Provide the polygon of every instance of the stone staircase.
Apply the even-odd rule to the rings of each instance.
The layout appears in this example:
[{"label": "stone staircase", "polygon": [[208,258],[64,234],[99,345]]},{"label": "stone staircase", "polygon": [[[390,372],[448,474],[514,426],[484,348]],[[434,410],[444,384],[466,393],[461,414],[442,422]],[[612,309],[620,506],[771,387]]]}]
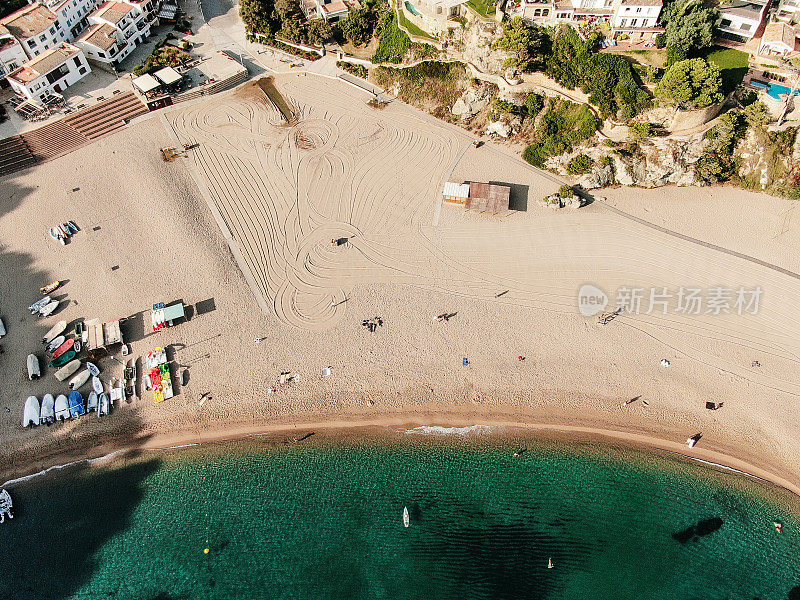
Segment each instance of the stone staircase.
[{"label": "stone staircase", "polygon": [[37,158],[33,154],[21,136],[17,135],[1,140],[0,141],[0,176],[6,175],[32,166],[38,162]]},{"label": "stone staircase", "polygon": [[94,139],[117,130],[125,126],[127,122],[136,117],[147,113],[148,109],[133,92],[128,92],[110,99],[100,102],[93,106],[82,110],[72,115],[65,117],[64,121],[89,139]]},{"label": "stone staircase", "polygon": [[21,135],[30,150],[39,163],[53,159],[75,150],[87,144],[90,140],[68,124],[63,119],[48,124],[44,126]]}]

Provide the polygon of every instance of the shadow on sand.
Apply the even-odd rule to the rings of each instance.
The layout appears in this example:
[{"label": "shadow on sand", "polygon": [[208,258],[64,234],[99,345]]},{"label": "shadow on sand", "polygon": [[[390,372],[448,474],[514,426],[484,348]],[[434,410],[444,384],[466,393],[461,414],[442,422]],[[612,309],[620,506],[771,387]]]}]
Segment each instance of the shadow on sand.
[{"label": "shadow on sand", "polygon": [[[130,463],[118,469],[90,468],[85,461],[53,474],[5,486],[13,497],[15,518],[6,521],[0,529],[0,598],[19,600],[58,600],[70,598],[92,578],[97,564],[96,553],[109,539],[125,530],[144,493],[143,481],[159,467],[160,459]],[[0,356],[0,368],[4,373],[0,409],[0,431],[4,440],[0,447],[0,482],[30,474],[52,465],[62,464],[94,456],[111,449],[108,445],[115,436],[124,438],[132,450],[146,439],[139,409],[115,407],[109,416],[99,420],[95,414],[84,415],[78,421],[21,430],[22,401],[29,395],[59,394],[66,390],[66,384],[55,381],[46,361],[42,360],[42,378],[29,382],[24,367],[28,353],[44,356],[41,339],[58,317],[36,319],[28,313],[27,306],[40,297],[38,289],[65,274],[35,267],[38,259],[22,249],[0,244],[0,311],[8,332],[2,341],[4,351]],[[19,208],[35,190],[20,186],[13,176],[0,179],[0,220]]]}]

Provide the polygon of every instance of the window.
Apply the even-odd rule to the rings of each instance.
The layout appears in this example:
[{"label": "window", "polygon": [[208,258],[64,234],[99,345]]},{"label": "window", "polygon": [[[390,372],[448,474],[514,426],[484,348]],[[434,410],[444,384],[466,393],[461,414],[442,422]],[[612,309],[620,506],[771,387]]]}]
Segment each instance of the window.
[{"label": "window", "polygon": [[620,27],[625,27],[627,22],[627,19],[623,18],[620,21]]},{"label": "window", "polygon": [[41,53],[37,50],[34,51],[34,56],[37,56]]},{"label": "window", "polygon": [[97,53],[100,58],[105,58],[106,56],[104,52],[103,51],[101,51]]},{"label": "window", "polygon": [[52,27],[51,28],[49,31],[51,36],[54,35],[55,35],[55,29],[56,28]]},{"label": "window", "polygon": [[640,13],[642,12],[642,8],[641,7],[637,7],[639,8],[636,8],[636,13]]},{"label": "window", "polygon": [[728,19],[722,19],[720,23],[720,26],[723,27],[730,27],[732,23],[732,21]]},{"label": "window", "polygon": [[79,74],[82,75],[86,73],[86,68],[82,66],[79,70]]},{"label": "window", "polygon": [[39,36],[39,38],[40,42],[44,42],[46,40],[46,36],[47,35],[43,34]]},{"label": "window", "polygon": [[741,31],[742,30],[745,31],[751,31],[753,25],[745,23],[740,26]]},{"label": "window", "polygon": [[36,42],[35,40],[31,38],[32,39],[27,40],[27,43],[30,48],[34,48],[36,46]]},{"label": "window", "polygon": [[78,56],[74,56],[72,60],[75,65],[75,67],[80,67],[82,64],[79,57]]},{"label": "window", "polygon": [[543,9],[542,14],[543,17],[547,17],[549,14],[549,9]]}]

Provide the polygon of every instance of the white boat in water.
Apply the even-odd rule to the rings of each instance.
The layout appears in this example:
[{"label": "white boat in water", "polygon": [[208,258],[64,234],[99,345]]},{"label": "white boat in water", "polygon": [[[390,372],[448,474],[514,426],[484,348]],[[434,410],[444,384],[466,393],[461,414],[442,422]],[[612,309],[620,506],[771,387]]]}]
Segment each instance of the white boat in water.
[{"label": "white boat in water", "polygon": [[42,400],[40,416],[41,416],[41,424],[52,424],[55,420],[54,398],[52,394],[45,394]]},{"label": "white boat in water", "polygon": [[85,364],[85,365],[87,369],[93,377],[95,377],[99,376],[100,372],[99,368],[93,363],[88,361]]},{"label": "white boat in water", "polygon": [[103,383],[102,382],[99,377],[93,375],[92,380],[92,386],[94,391],[99,394],[103,393],[104,389]]},{"label": "white boat in water", "polygon": [[409,512],[407,507],[404,507],[402,516],[403,520],[403,523],[406,528],[410,527],[410,517]]},{"label": "white boat in water", "polygon": [[22,423],[22,427],[37,426],[40,424],[40,413],[41,407],[38,398],[35,396],[29,396],[24,406],[24,411]]},{"label": "white boat in water", "polygon": [[551,558],[548,559],[548,564],[547,568],[550,569],[554,568],[554,565]]},{"label": "white boat in water", "polygon": [[69,419],[70,415],[68,405],[68,399],[66,395],[61,394],[56,397],[54,407],[55,413],[55,417],[56,421],[63,421]]},{"label": "white boat in water", "polygon": [[4,522],[6,517],[13,518],[12,507],[12,501],[10,496],[7,490],[3,489],[0,493],[0,523]]}]

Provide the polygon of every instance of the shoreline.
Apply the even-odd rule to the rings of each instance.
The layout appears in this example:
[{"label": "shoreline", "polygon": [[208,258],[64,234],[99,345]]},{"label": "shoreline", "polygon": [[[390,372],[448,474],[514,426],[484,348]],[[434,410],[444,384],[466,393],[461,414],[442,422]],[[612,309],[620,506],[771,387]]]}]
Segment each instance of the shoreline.
[{"label": "shoreline", "polygon": [[[13,486],[54,471],[82,464],[92,464],[136,452],[173,450],[223,442],[231,442],[269,435],[311,430],[316,434],[321,433],[330,441],[340,437],[342,433],[367,430],[379,430],[378,436],[414,436],[437,438],[454,438],[470,435],[497,436],[501,431],[533,436],[543,440],[564,442],[570,440],[602,446],[620,443],[624,446],[648,452],[661,452],[717,469],[723,470],[783,489],[800,498],[800,485],[774,472],[769,465],[758,465],[737,457],[729,452],[695,446],[690,454],[683,444],[650,434],[588,426],[498,419],[472,419],[456,414],[449,414],[449,420],[441,421],[442,415],[424,417],[418,414],[413,417],[409,415],[386,416],[377,418],[354,420],[327,420],[213,428],[200,435],[186,431],[166,434],[154,434],[136,445],[137,438],[111,441],[93,456],[74,457],[66,453],[59,454],[72,459],[65,462],[46,466],[35,471],[17,474],[3,482],[0,487]],[[442,428],[442,432],[415,432],[414,428]],[[469,431],[473,427],[488,428],[479,432]]]}]

